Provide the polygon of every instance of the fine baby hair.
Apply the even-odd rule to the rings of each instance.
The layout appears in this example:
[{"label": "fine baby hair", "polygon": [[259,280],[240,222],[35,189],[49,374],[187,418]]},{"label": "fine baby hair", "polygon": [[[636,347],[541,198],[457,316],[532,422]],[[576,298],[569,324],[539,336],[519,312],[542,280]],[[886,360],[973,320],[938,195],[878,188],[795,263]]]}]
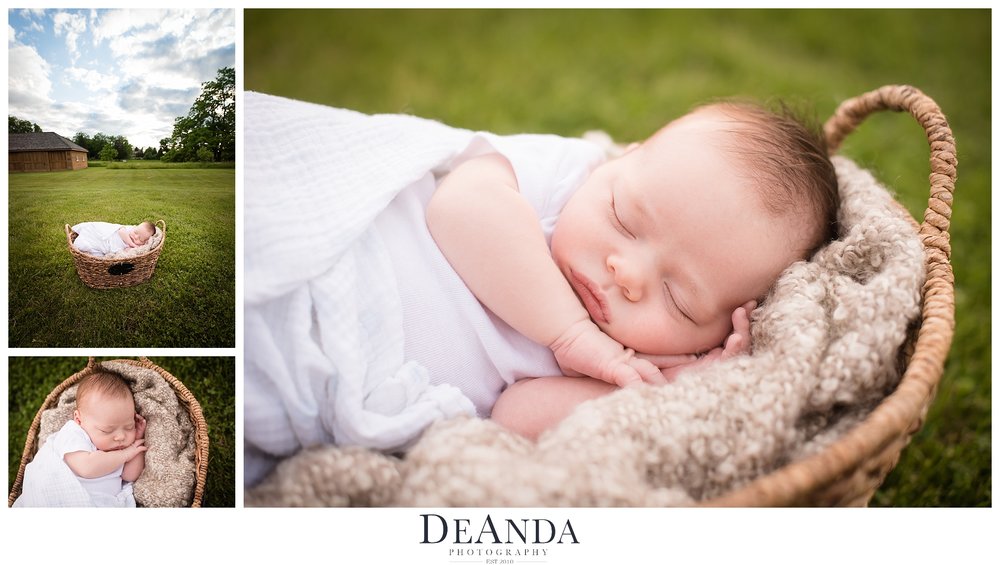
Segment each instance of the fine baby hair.
[{"label": "fine baby hair", "polygon": [[728,100],[710,103],[697,107],[694,111],[716,111],[732,122],[731,137],[724,141],[725,149],[742,162],[755,178],[751,179],[760,193],[762,206],[775,217],[797,220],[809,230],[808,246],[802,250],[802,257],[807,258],[822,246],[837,237],[838,186],[835,169],[829,158],[827,145],[818,127],[783,103],[774,110],[753,102]]},{"label": "fine baby hair", "polygon": [[131,389],[124,379],[120,376],[109,372],[95,372],[82,379],[77,392],[77,404],[82,405],[87,398],[93,395],[108,397],[115,399],[132,397]]}]

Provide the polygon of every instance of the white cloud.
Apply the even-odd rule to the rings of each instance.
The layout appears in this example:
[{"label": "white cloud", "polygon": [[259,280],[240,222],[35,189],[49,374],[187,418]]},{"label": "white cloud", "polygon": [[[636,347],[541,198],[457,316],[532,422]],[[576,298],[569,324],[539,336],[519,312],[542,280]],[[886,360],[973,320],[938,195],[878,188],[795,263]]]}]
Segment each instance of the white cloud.
[{"label": "white cloud", "polygon": [[24,105],[35,112],[51,104],[49,96],[52,88],[50,77],[50,65],[38,53],[34,47],[15,43],[8,48],[8,70],[9,74],[8,87],[8,100],[11,107]]},{"label": "white cloud", "polygon": [[[214,78],[216,69],[234,64],[232,52],[235,41],[235,29],[232,10],[210,11],[205,10],[192,11],[177,11],[155,12],[158,17],[150,22],[147,11],[117,12],[107,13],[94,27],[94,37],[108,38],[110,47],[122,72],[129,75],[142,75],[151,86],[170,89],[198,88],[201,83]],[[228,47],[224,61],[217,55]]]},{"label": "white cloud", "polygon": [[92,31],[95,43],[124,36],[134,31],[149,27],[157,27],[165,18],[165,12],[161,10],[115,10],[103,12],[100,16],[95,10],[91,12]]},{"label": "white cloud", "polygon": [[[77,132],[123,135],[136,145],[145,147],[158,145],[159,140],[171,134],[174,118],[186,114],[204,82],[215,79],[218,68],[235,64],[235,12],[231,10],[155,10],[103,11],[90,10],[70,13],[47,11],[53,17],[55,38],[65,38],[73,62],[65,66],[46,63],[34,48],[19,44],[30,24],[14,29],[9,26],[10,80],[9,102],[11,114],[37,123],[45,129],[70,137]],[[67,84],[79,101],[52,100]],[[111,60],[93,58],[76,63],[81,54],[96,57],[106,47],[110,50]],[[95,49],[75,50],[76,46],[89,47],[92,38]]]},{"label": "white cloud", "polygon": [[9,24],[8,25],[8,43],[9,45],[16,42],[16,38],[17,34],[16,30]]},{"label": "white cloud", "polygon": [[86,31],[87,27],[86,18],[83,14],[73,14],[66,12],[58,12],[53,16],[54,30],[57,35],[61,34],[65,34],[67,46],[72,60],[76,61],[79,55],[76,47],[79,36]]},{"label": "white cloud", "polygon": [[114,75],[104,74],[94,70],[76,67],[66,69],[67,76],[83,84],[89,90],[96,92],[112,92],[119,82],[118,77]]}]

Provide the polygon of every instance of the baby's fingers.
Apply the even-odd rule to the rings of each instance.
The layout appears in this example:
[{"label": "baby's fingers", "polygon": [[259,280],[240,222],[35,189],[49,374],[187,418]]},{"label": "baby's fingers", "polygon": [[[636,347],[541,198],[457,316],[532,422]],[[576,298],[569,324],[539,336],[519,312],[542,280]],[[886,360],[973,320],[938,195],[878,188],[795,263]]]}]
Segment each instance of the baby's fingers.
[{"label": "baby's fingers", "polygon": [[639,373],[643,382],[656,385],[665,384],[669,381],[663,374],[658,366],[645,359],[636,357],[630,361],[630,365]]},{"label": "baby's fingers", "polygon": [[751,312],[755,309],[757,304],[756,301],[751,300],[735,310],[732,316],[733,328],[733,333],[749,336],[750,328],[750,324],[749,317]]},{"label": "baby's fingers", "polygon": [[617,366],[613,371],[612,379],[612,383],[617,385],[622,388],[636,385],[642,383],[643,379],[640,373],[628,364],[622,363]]},{"label": "baby's fingers", "polygon": [[746,348],[747,340],[742,335],[734,333],[728,337],[726,341],[719,357],[721,359],[727,359],[746,352]]},{"label": "baby's fingers", "polygon": [[699,358],[695,355],[691,354],[661,355],[636,354],[636,358],[645,360],[657,367],[663,369],[679,366],[694,362]]}]

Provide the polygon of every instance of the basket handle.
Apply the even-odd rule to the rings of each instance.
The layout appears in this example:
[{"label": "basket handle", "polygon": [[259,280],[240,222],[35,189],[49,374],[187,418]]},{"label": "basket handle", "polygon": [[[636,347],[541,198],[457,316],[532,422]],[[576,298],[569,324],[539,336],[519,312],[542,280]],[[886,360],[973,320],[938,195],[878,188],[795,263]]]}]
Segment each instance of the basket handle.
[{"label": "basket handle", "polygon": [[65,224],[65,231],[67,240],[70,245],[72,244],[71,237],[71,227],[69,224]]},{"label": "basket handle", "polygon": [[881,110],[908,111],[924,129],[930,146],[930,197],[919,232],[926,249],[930,252],[936,250],[944,255],[945,262],[950,261],[951,251],[949,231],[955,181],[957,173],[957,160],[954,138],[943,112],[933,100],[918,89],[907,85],[888,85],[844,101],[824,126],[824,132],[830,153],[835,153],[846,136],[850,133],[870,114]]},{"label": "basket handle", "polygon": [[161,219],[154,223],[157,225],[160,225],[163,232],[165,235],[166,227],[164,220]]}]

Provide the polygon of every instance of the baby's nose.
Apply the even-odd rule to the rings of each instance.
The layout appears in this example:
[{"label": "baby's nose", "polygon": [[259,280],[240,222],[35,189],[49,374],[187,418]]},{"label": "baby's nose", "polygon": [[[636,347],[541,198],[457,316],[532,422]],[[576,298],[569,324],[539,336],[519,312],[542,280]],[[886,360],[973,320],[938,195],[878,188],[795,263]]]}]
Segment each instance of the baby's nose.
[{"label": "baby's nose", "polygon": [[607,261],[607,267],[612,274],[615,282],[621,289],[623,294],[627,300],[634,302],[638,301],[642,298],[643,292],[643,284],[640,270],[636,268],[635,264],[618,255],[610,255]]}]

